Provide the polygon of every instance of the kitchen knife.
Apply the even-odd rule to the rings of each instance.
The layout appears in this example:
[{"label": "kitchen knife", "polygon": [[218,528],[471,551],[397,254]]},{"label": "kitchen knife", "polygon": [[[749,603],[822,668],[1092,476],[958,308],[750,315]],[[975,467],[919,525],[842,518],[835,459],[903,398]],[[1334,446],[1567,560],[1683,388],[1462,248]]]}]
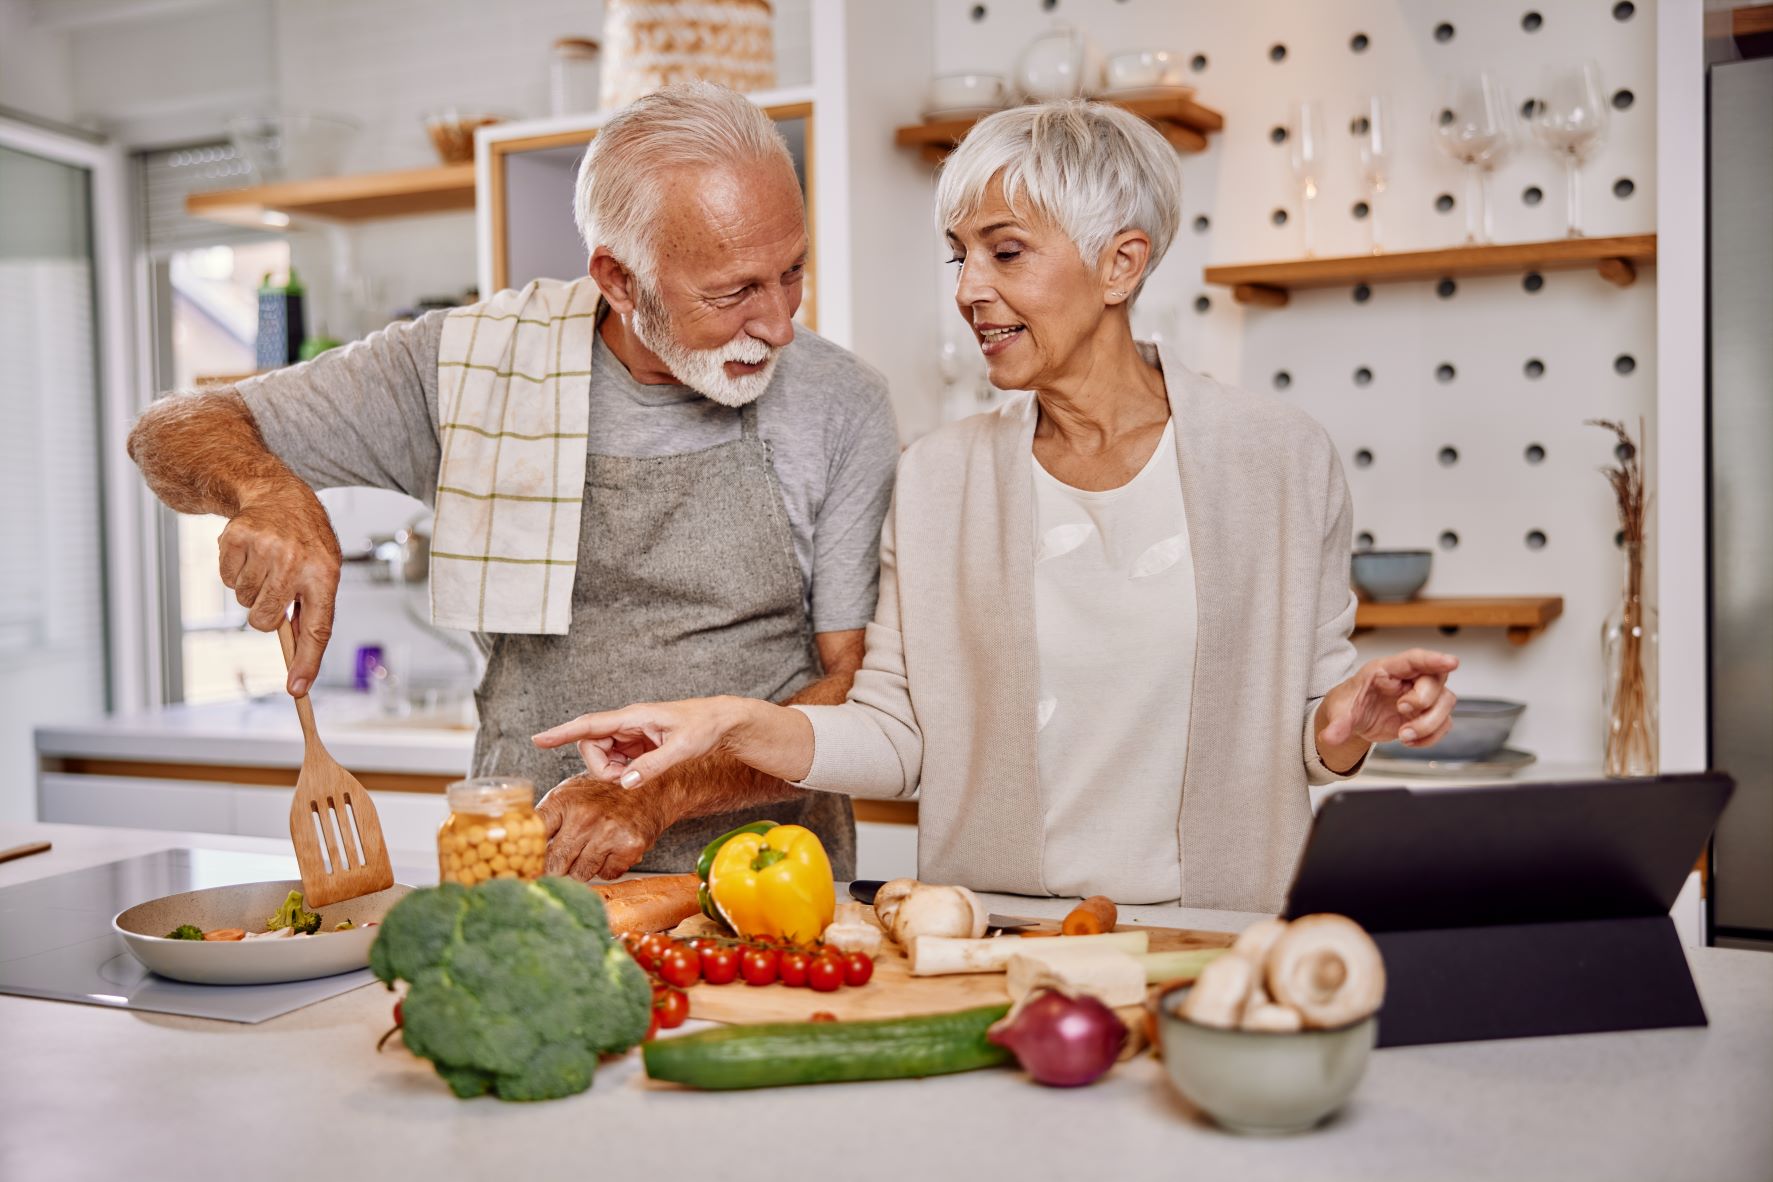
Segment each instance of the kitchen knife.
[{"label": "kitchen knife", "polygon": [[[1040,924],[1041,920],[990,914],[987,918],[988,928],[992,931],[1017,931]],[[848,886],[849,895],[857,901],[871,906],[879,890],[884,884],[884,880],[852,880]]]}]

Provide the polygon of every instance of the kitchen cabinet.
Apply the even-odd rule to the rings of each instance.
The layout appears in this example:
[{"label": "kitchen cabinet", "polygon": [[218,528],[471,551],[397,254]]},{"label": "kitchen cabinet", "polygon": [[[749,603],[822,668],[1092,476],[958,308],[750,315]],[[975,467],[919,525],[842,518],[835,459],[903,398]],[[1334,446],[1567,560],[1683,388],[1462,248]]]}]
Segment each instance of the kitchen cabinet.
[{"label": "kitchen cabinet", "polygon": [[252,228],[283,227],[298,219],[347,222],[472,209],[475,201],[474,167],[464,163],[427,168],[289,181],[237,189],[190,193],[185,200],[186,211],[194,216]]},{"label": "kitchen cabinet", "polygon": [[[609,113],[604,113],[494,125],[479,132],[476,143],[477,212],[481,291],[491,292],[520,286],[537,277],[571,280],[585,274],[586,252],[573,216],[575,186],[581,158]],[[814,234],[816,207],[813,189],[814,114],[811,88],[791,88],[748,95],[776,123],[787,143],[806,197],[809,237]],[[816,329],[816,259],[809,257],[801,321]]]}]

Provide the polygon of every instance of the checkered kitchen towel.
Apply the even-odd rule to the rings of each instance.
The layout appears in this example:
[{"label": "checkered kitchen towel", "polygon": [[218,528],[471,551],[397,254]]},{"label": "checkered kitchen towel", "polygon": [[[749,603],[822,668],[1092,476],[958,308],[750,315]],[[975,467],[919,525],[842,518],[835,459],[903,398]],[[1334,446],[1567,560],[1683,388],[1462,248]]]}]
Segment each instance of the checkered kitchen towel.
[{"label": "checkered kitchen towel", "polygon": [[565,634],[569,626],[586,470],[590,374],[598,290],[588,277],[569,282],[541,279],[447,314],[440,342],[438,370],[441,458],[430,562],[431,615],[435,625],[490,633]]}]

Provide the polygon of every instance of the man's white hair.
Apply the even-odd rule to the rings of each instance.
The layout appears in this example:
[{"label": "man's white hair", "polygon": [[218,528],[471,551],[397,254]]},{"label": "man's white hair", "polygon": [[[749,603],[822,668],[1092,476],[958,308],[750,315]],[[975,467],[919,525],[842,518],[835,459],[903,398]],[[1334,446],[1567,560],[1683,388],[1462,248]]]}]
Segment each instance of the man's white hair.
[{"label": "man's white hair", "polygon": [[760,108],[729,88],[696,81],[670,85],[630,103],[601,127],[581,161],[575,190],[574,217],[588,253],[601,244],[648,286],[654,282],[655,253],[649,230],[659,210],[662,173],[688,165],[720,166],[778,159],[792,172],[793,164],[789,149],[772,120]]},{"label": "man's white hair", "polygon": [[1000,179],[1006,202],[1021,216],[1037,215],[1056,224],[1075,244],[1085,264],[1093,268],[1114,236],[1134,228],[1149,236],[1152,251],[1139,287],[1163,259],[1181,219],[1181,172],[1176,152],[1150,124],[1117,106],[1070,99],[1014,108],[990,115],[976,124],[942,166],[936,196],[937,229],[946,233],[978,210],[993,179]]}]

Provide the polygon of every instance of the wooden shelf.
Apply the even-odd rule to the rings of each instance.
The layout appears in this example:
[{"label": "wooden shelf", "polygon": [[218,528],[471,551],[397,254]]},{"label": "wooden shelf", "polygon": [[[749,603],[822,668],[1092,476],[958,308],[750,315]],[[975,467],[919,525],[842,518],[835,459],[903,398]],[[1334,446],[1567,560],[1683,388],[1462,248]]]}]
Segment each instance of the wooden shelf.
[{"label": "wooden shelf", "polygon": [[1740,53],[1746,58],[1760,57],[1773,55],[1773,4],[1736,7],[1731,14],[1732,36]]},{"label": "wooden shelf", "polygon": [[[1217,112],[1196,103],[1190,93],[1162,97],[1121,100],[1104,100],[1142,117],[1152,124],[1180,151],[1199,152],[1207,147],[1207,134],[1223,129],[1223,117]],[[895,131],[895,141],[898,146],[918,149],[927,161],[938,164],[981,117],[935,121],[901,127]]]},{"label": "wooden shelf", "polygon": [[475,170],[472,162],[419,169],[284,182],[262,186],[188,194],[185,209],[193,216],[258,228],[283,224],[279,217],[355,221],[474,209],[475,201]]},{"label": "wooden shelf", "polygon": [[1463,246],[1434,250],[1357,255],[1206,267],[1205,282],[1231,287],[1238,303],[1277,307],[1286,305],[1291,290],[1488,275],[1593,268],[1607,281],[1624,288],[1635,281],[1637,266],[1655,263],[1656,234],[1641,234],[1601,238],[1565,238],[1539,242]]},{"label": "wooden shelf", "polygon": [[1517,646],[1526,644],[1563,613],[1563,598],[1558,596],[1531,597],[1464,597],[1424,598],[1402,603],[1361,602],[1357,607],[1356,632],[1384,628],[1477,627],[1506,629],[1508,640]]}]

